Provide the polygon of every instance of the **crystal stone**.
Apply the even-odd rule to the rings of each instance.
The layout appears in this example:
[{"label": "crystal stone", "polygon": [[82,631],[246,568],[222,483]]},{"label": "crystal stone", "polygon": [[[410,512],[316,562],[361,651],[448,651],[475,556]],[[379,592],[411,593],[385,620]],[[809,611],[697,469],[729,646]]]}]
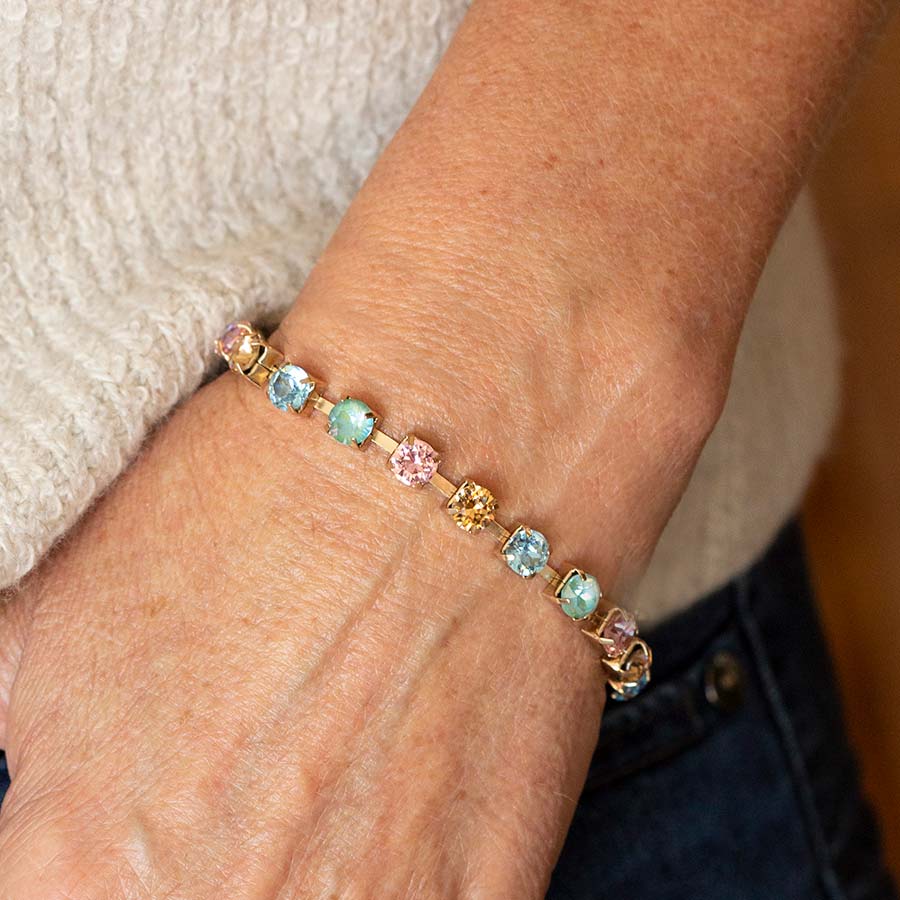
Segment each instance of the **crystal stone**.
[{"label": "crystal stone", "polygon": [[415,437],[410,436],[401,442],[391,455],[389,461],[392,472],[399,481],[408,486],[418,486],[426,484],[431,480],[437,471],[439,463],[439,456],[432,446],[426,442]]},{"label": "crystal stone", "polygon": [[526,578],[532,577],[543,569],[548,562],[550,551],[549,544],[544,535],[539,532],[521,525],[513,533],[504,545],[501,552],[510,568],[517,574]]},{"label": "crystal stone", "polygon": [[254,343],[251,336],[253,331],[252,326],[246,322],[234,322],[227,326],[218,343],[218,350],[225,359],[241,368],[247,367],[257,358],[258,348]]},{"label": "crystal stone", "polygon": [[267,392],[270,402],[277,408],[284,411],[291,409],[298,411],[302,410],[314,389],[315,385],[309,378],[308,373],[299,366],[291,364],[284,364],[269,377]]},{"label": "crystal stone", "polygon": [[562,602],[560,606],[564,613],[574,619],[583,619],[595,611],[602,595],[597,579],[591,575],[574,570],[566,578],[557,595]]},{"label": "crystal stone", "polygon": [[635,682],[623,683],[617,688],[612,690],[610,695],[613,700],[622,701],[632,699],[640,694],[648,686],[651,676],[648,668]]},{"label": "crystal stone", "polygon": [[498,504],[490,491],[474,482],[470,481],[464,481],[447,503],[447,507],[457,525],[467,532],[480,531],[493,519]]},{"label": "crystal stone", "polygon": [[616,658],[622,655],[628,648],[637,633],[637,625],[634,616],[627,611],[616,608],[611,610],[598,633],[601,638],[605,639],[610,643],[602,643],[601,645],[605,654],[610,658]]},{"label": "crystal stone", "polygon": [[236,322],[228,324],[220,340],[222,352],[225,356],[230,356],[240,342],[249,332],[249,327],[244,322]]},{"label": "crystal stone", "polygon": [[349,397],[337,402],[329,414],[328,433],[340,443],[360,447],[365,443],[372,434],[375,427],[376,418],[369,406],[360,400]]}]

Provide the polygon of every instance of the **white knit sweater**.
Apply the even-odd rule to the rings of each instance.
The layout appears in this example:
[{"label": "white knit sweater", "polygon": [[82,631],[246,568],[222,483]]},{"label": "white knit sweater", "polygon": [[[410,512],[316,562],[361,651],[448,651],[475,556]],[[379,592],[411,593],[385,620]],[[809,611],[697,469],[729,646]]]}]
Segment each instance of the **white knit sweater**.
[{"label": "white knit sweater", "polygon": [[[272,323],[286,310],[361,181],[421,90],[466,7],[461,0],[159,0],[0,0],[0,583],[0,588],[22,577],[126,466],[152,425],[196,387],[212,364],[211,343],[225,322],[239,316]],[[769,264],[741,344],[729,404],[639,591],[639,606],[659,617],[733,575],[761,550],[800,498],[815,460],[825,445],[835,404],[837,355],[828,284],[806,201],[797,208]]]}]

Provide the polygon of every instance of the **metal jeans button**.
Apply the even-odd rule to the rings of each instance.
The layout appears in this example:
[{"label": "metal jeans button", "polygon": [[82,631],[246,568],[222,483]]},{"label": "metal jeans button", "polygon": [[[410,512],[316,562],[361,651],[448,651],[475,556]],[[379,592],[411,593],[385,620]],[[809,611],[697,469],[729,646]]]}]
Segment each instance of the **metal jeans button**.
[{"label": "metal jeans button", "polygon": [[704,677],[704,687],[705,695],[709,703],[725,712],[733,712],[742,705],[744,698],[744,671],[738,659],[733,653],[726,651],[719,651],[712,657],[707,666]]}]

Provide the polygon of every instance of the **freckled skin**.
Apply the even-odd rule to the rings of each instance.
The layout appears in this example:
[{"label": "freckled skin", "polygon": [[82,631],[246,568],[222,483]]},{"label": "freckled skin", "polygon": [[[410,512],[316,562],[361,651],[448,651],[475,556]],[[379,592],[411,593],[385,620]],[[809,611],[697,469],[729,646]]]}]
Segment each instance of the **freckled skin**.
[{"label": "freckled skin", "polygon": [[[14,780],[0,816],[0,900],[343,898],[538,898],[543,896],[594,747],[603,703],[597,658],[570,621],[507,568],[489,539],[457,530],[432,494],[399,486],[378,450],[337,446],[320,418],[278,412],[261,392],[229,375],[204,388],[159,428],[138,460],[43,566],[7,600],[0,637],[1,730]],[[504,516],[541,528],[557,561],[575,561],[617,598],[646,563],[722,405],[743,313],[768,246],[878,11],[857,0],[799,0],[777,10],[744,1],[530,4],[523,0],[476,0],[434,80],[366,183],[274,341],[307,370],[327,376],[330,396],[362,395],[399,434],[415,429],[440,451],[447,476],[490,486]]]}]

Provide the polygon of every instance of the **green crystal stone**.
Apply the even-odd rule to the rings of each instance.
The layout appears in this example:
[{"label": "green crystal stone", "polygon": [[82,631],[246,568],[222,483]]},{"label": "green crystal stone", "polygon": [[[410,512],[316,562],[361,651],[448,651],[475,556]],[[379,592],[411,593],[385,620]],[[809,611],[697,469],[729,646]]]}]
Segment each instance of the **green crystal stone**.
[{"label": "green crystal stone", "polygon": [[564,613],[574,619],[581,619],[591,614],[597,607],[602,594],[597,579],[591,575],[572,572],[565,581],[558,593],[561,603],[561,608]]},{"label": "green crystal stone", "polygon": [[328,432],[335,440],[345,445],[361,446],[371,435],[375,426],[375,416],[369,406],[359,399],[347,398],[337,403],[329,414]]}]

